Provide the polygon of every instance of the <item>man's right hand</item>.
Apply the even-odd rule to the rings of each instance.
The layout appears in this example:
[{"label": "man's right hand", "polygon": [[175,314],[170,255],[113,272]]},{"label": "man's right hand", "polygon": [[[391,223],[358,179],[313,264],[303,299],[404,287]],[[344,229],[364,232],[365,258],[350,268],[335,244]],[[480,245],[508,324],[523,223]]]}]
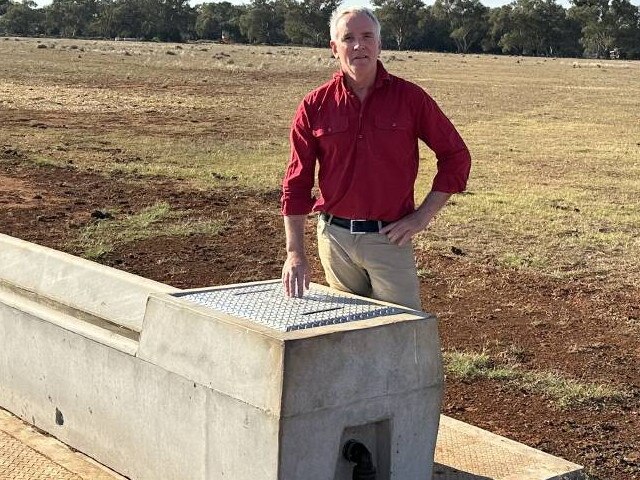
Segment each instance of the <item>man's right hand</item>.
[{"label": "man's right hand", "polygon": [[309,270],[309,266],[306,255],[292,252],[289,252],[282,271],[282,280],[285,293],[288,297],[303,297],[305,290],[309,288],[310,281]]}]

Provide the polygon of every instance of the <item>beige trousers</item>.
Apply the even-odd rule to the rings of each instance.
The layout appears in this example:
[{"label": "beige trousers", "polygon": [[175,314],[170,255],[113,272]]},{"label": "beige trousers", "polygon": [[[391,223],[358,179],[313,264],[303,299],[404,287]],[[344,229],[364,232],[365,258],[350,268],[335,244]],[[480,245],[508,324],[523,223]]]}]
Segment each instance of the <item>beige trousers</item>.
[{"label": "beige trousers", "polygon": [[317,234],[319,255],[329,286],[336,289],[375,299],[402,305],[412,309],[421,310],[419,286],[413,249],[412,245],[400,247],[391,243],[386,235],[377,233],[351,234],[348,229],[328,224],[318,216]]}]

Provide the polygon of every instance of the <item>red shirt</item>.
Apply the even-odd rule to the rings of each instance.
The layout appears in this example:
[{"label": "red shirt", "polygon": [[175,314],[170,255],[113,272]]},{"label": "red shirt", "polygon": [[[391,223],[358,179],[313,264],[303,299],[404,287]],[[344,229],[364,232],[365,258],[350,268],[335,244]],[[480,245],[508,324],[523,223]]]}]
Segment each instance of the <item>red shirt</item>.
[{"label": "red shirt", "polygon": [[[343,218],[394,221],[414,211],[414,184],[417,176],[419,159],[418,139],[422,140],[435,152],[437,159],[437,173],[433,181],[432,190],[451,193],[462,192],[465,188],[470,169],[470,154],[459,134],[431,97],[419,86],[388,73],[379,61],[375,83],[363,104],[345,84],[342,72],[335,73],[333,79],[306,95],[296,111],[290,132],[291,154],[282,189],[282,214],[287,215],[305,215],[313,211],[323,211]],[[311,191],[314,185],[316,161],[318,162],[318,183],[320,194],[318,198],[312,197]]]}]

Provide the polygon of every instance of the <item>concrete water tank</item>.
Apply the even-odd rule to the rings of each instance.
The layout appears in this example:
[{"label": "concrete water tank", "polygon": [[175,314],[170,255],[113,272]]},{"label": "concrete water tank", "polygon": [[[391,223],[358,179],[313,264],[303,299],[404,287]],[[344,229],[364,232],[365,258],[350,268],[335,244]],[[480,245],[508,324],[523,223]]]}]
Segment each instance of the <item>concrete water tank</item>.
[{"label": "concrete water tank", "polygon": [[312,285],[304,299],[285,299],[279,280],[183,291],[6,236],[0,236],[0,405],[132,479],[337,480],[355,479],[354,464],[343,457],[345,445],[363,444],[369,452],[376,480],[430,480],[442,392],[442,367],[436,321],[434,316]]}]

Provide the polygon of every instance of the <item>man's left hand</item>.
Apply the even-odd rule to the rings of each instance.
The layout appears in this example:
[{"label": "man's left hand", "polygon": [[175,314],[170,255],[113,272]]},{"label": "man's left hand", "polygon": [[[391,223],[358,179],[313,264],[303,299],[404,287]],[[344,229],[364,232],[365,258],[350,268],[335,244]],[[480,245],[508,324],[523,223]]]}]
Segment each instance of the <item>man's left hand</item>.
[{"label": "man's left hand", "polygon": [[427,228],[430,223],[435,216],[442,208],[451,196],[450,193],[435,191],[431,191],[425,198],[419,207],[413,212],[381,229],[379,233],[386,234],[391,242],[399,246],[403,246],[410,243],[414,235]]},{"label": "man's left hand", "polygon": [[428,225],[431,219],[432,218],[426,218],[417,210],[412,213],[384,227],[380,231],[380,233],[387,235],[391,243],[401,246],[409,244],[412,240],[413,236],[425,229]]}]

